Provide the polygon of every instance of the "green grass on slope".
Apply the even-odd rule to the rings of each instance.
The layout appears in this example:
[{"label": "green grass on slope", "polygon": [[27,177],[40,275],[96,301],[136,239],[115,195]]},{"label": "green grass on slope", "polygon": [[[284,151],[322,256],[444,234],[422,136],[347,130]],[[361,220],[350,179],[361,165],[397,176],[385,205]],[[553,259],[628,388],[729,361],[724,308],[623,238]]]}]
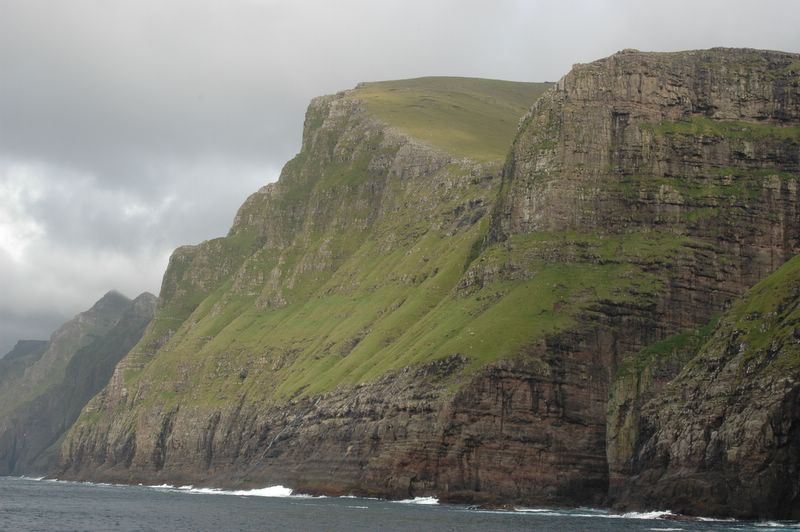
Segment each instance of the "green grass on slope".
[{"label": "green grass on slope", "polygon": [[743,368],[754,367],[766,362],[775,370],[800,367],[800,343],[798,343],[798,330],[800,330],[800,256],[795,256],[775,272],[752,288],[731,310],[727,318],[731,327],[743,333],[741,347],[744,352]]},{"label": "green grass on slope", "polygon": [[381,119],[409,135],[454,155],[484,162],[504,160],[517,129],[519,119],[531,105],[552,84],[546,83],[531,83],[452,77],[427,77],[407,80],[367,83],[360,85],[353,95],[366,101],[369,111]]},{"label": "green grass on slope", "polygon": [[[605,238],[576,234],[521,235],[485,251],[478,262],[493,270],[505,264],[525,264],[531,268],[530,279],[498,279],[473,289],[459,290],[464,263],[475,239],[484,229],[478,225],[463,233],[448,237],[432,230],[408,246],[385,255],[375,241],[366,242],[330,279],[313,294],[282,308],[266,310],[251,307],[249,298],[228,297],[218,313],[213,310],[229,290],[224,286],[199,307],[190,320],[152,363],[148,373],[159,376],[160,394],[152,394],[148,400],[171,402],[187,389],[194,404],[221,404],[243,393],[269,401],[326,392],[335,388],[371,381],[390,371],[459,354],[468,359],[468,373],[492,362],[522,354],[544,337],[568,329],[598,301],[643,302],[663,288],[660,280],[627,260],[648,263],[676,253],[682,242],[653,235],[644,240],[637,234]],[[551,250],[570,248],[583,255],[550,263],[540,258]]]},{"label": "green grass on slope", "polygon": [[[324,285],[314,293],[282,308],[265,310],[251,307],[247,298],[231,299],[224,286],[199,307],[190,321],[181,328],[153,361],[147,373],[160,376],[161,399],[169,401],[179,389],[192,389],[196,394],[192,400],[209,403],[224,401],[247,389],[257,396],[287,397],[300,392],[311,393],[363,381],[366,373],[382,372],[397,366],[397,360],[387,355],[386,348],[432,310],[450,292],[460,276],[465,256],[481,227],[475,226],[472,230],[452,237],[431,234],[424,235],[412,245],[385,255],[375,242],[368,242]],[[218,313],[211,311],[224,295],[227,299]],[[250,379],[239,379],[244,369]]]},{"label": "green grass on slope", "polygon": [[689,329],[677,334],[668,337],[646,347],[640,351],[627,357],[622,363],[617,373],[617,378],[634,377],[641,378],[645,372],[656,372],[676,366],[680,368],[695,356],[700,349],[711,337],[720,318],[714,318],[703,326],[693,329]]},{"label": "green grass on slope", "polygon": [[[624,361],[617,374],[616,391],[624,401],[626,392],[636,394],[647,388],[654,372],[661,372],[665,369],[674,371],[683,367],[691,369],[715,359],[714,367],[719,366],[719,357],[742,356],[738,363],[744,378],[749,378],[760,368],[768,368],[768,372],[795,371],[800,367],[800,345],[797,341],[797,331],[800,324],[800,256],[796,256],[744,294],[723,316],[713,319],[703,326],[668,337],[647,347]],[[730,350],[730,342],[735,344],[735,349]]]},{"label": "green grass on slope", "polygon": [[[250,400],[279,401],[302,394],[310,395],[374,380],[389,371],[460,354],[468,361],[467,372],[502,359],[529,355],[544,337],[571,328],[600,302],[648,304],[664,283],[649,265],[671,261],[685,243],[679,236],[654,231],[616,235],[549,233],[518,235],[471,256],[487,231],[489,201],[496,194],[497,180],[472,181],[473,165],[452,164],[432,176],[385,181],[380,210],[368,226],[360,222],[373,215],[363,207],[373,199],[368,157],[344,158],[318,168],[301,155],[296,161],[298,174],[318,172],[316,181],[289,180],[281,199],[296,193],[298,203],[305,200],[309,213],[296,221],[291,208],[277,210],[276,224],[299,223],[296,239],[279,251],[251,253],[247,235],[234,234],[244,242],[231,248],[221,241],[191,259],[192,275],[175,275],[184,305],[175,311],[175,333],[142,370],[135,366],[125,374],[127,388],[143,387],[145,402],[221,405],[246,393]],[[543,85],[451,78],[368,84],[354,92],[393,117],[385,121],[425,130],[414,135],[478,158],[502,160],[521,116]],[[201,294],[195,287],[205,271],[218,272],[223,267],[229,275],[204,282]],[[462,221],[462,213],[482,213],[483,220]],[[239,251],[248,258],[238,261],[220,260]],[[259,209],[254,198],[253,217],[273,212]]]},{"label": "green grass on slope", "polygon": [[761,368],[772,372],[795,371],[800,367],[800,345],[797,341],[797,331],[800,324],[800,256],[796,256],[775,272],[757,284],[735,302],[729,311],[700,328],[669,337],[644,349],[638,354],[628,358],[618,373],[618,385],[627,377],[640,375],[646,370],[658,370],[660,366],[677,363],[689,370],[703,364],[712,364],[718,368],[720,357],[742,357],[737,361],[743,378],[751,378]]},{"label": "green grass on slope", "polygon": [[680,135],[705,136],[754,141],[768,139],[800,143],[800,127],[766,122],[756,122],[716,120],[703,116],[693,115],[688,120],[678,121],[667,121],[656,124],[649,124],[642,127],[659,135]]}]

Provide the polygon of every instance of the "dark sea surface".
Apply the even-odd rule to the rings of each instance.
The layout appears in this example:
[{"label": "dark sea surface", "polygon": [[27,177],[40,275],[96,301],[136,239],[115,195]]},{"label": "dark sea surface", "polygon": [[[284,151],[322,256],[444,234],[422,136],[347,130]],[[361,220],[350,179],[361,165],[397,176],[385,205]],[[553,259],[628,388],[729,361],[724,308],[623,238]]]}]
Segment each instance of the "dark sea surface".
[{"label": "dark sea surface", "polygon": [[521,509],[515,512],[483,511],[464,506],[440,504],[429,498],[393,502],[382,500],[354,498],[324,498],[293,495],[287,488],[275,487],[243,492],[223,492],[205,489],[111,485],[0,477],[0,531],[34,531],[39,530],[146,531],[307,530],[343,531],[364,530],[386,531],[399,530],[423,531],[439,530],[488,532],[498,530],[576,530],[599,531],[639,530],[800,530],[799,523],[723,521],[677,521],[670,514],[659,513],[618,515],[595,509],[554,510],[548,509]]}]

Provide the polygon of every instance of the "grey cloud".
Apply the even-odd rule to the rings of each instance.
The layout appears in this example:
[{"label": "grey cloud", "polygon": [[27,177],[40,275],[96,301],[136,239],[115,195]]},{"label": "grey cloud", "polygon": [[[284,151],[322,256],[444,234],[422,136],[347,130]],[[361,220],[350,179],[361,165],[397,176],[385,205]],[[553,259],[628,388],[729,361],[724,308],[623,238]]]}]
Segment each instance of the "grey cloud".
[{"label": "grey cloud", "polygon": [[[149,188],[124,189],[110,186],[88,174],[76,174],[46,165],[31,165],[25,169],[26,179],[36,192],[18,201],[31,219],[35,220],[48,238],[63,245],[129,253],[150,247],[174,246],[176,242],[195,242],[222,234],[232,221],[236,209],[250,192],[275,179],[279,172],[279,167],[253,166],[233,160],[205,161],[192,163],[163,161],[155,168],[146,168],[144,175],[154,182]],[[3,165],[0,160],[0,181],[3,176]]]},{"label": "grey cloud", "polygon": [[4,310],[0,312],[0,340],[0,358],[10,352],[17,340],[24,339],[49,340],[49,331],[53,331],[64,322],[63,317],[56,313],[43,313],[18,315]]}]

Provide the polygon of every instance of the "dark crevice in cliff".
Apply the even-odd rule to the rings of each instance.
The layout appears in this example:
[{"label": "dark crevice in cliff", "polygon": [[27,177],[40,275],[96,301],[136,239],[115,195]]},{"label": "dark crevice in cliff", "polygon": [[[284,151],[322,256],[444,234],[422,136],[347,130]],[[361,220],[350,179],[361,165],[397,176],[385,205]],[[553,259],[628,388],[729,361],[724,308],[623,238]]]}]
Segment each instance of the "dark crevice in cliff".
[{"label": "dark crevice in cliff", "polygon": [[158,471],[162,470],[167,459],[168,449],[168,441],[173,429],[174,421],[175,417],[178,413],[179,409],[175,408],[164,415],[162,419],[160,429],[156,435],[156,440],[151,459],[154,467]]}]

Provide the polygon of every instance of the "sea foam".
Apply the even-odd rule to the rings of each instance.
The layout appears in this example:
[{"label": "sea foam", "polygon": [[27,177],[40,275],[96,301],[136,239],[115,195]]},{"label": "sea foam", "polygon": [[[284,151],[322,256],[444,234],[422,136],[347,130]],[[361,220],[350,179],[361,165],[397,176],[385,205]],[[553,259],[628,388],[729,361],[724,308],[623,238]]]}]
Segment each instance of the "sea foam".
[{"label": "sea foam", "polygon": [[246,490],[225,490],[217,488],[204,488],[200,487],[196,488],[190,485],[176,487],[164,484],[159,486],[148,486],[157,489],[172,489],[184,492],[199,494],[231,495],[235,496],[256,497],[277,497],[310,498],[310,495],[300,494],[295,494],[292,489],[279,485],[261,488]]},{"label": "sea foam", "polygon": [[393,502],[404,504],[432,505],[436,505],[440,503],[437,498],[433,497],[414,497],[416,498],[395,501]]}]

